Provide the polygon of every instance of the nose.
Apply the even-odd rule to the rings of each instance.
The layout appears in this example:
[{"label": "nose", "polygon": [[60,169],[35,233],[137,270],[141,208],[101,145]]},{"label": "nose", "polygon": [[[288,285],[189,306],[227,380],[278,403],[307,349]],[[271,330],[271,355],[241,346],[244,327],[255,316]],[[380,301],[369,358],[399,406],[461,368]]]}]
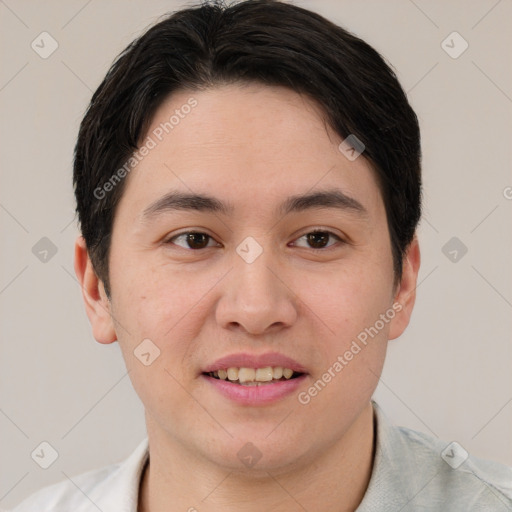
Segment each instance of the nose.
[{"label": "nose", "polygon": [[234,267],[228,274],[222,285],[222,295],[217,304],[216,313],[217,324],[228,330],[242,330],[245,334],[258,335],[272,333],[293,325],[297,318],[297,297],[292,288],[291,284],[286,282],[286,278],[281,276],[280,268],[265,250],[254,262],[248,263],[239,257],[235,256]]}]

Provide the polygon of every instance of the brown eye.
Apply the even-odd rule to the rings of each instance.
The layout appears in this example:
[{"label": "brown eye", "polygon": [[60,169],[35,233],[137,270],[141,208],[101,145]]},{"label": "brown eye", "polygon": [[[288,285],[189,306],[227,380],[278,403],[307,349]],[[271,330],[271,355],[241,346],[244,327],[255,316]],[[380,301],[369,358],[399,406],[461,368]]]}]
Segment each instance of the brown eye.
[{"label": "brown eye", "polygon": [[[187,232],[176,236],[169,239],[167,243],[173,243],[177,245],[186,249],[200,250],[208,247],[209,240],[214,240],[210,236],[205,233],[197,232]],[[182,243],[176,243],[176,241],[182,241]]]},{"label": "brown eye", "polygon": [[322,248],[326,246],[328,242],[329,238],[329,234],[325,232],[315,232],[307,234],[307,240],[310,245],[314,248]]},{"label": "brown eye", "polygon": [[325,230],[317,230],[307,233],[297,240],[305,239],[309,247],[310,248],[318,250],[325,249],[331,247],[334,243],[329,244],[329,239],[334,238],[342,243],[343,241],[340,237],[329,231]]}]

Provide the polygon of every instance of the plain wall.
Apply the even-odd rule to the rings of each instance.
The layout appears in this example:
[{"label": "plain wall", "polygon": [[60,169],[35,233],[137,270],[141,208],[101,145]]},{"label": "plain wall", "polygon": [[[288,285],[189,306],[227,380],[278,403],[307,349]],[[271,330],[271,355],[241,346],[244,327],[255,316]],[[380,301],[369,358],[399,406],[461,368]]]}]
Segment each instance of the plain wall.
[{"label": "plain wall", "polygon": [[[71,182],[72,153],[80,121],[91,96],[117,54],[136,36],[166,12],[190,4],[172,1],[6,1],[0,3],[1,70],[0,75],[1,139],[0,170],[0,222],[2,241],[0,256],[0,319],[1,323],[0,400],[1,458],[0,507],[9,508],[37,489],[75,474],[125,459],[145,435],[143,408],[132,388],[117,344],[100,345],[93,339],[73,269],[73,246],[77,233]],[[383,375],[375,397],[393,422],[461,444],[469,453],[512,465],[512,198],[511,149],[512,119],[512,62],[510,58],[512,3],[495,1],[307,0],[295,2],[323,14],[369,42],[393,65],[421,122],[423,144],[424,216],[419,229],[422,259],[416,307],[410,326],[400,339],[391,342]],[[29,454],[44,440],[58,450],[58,460],[46,471],[36,465]],[[455,30],[470,44],[466,51],[455,60],[446,53],[440,43]],[[31,48],[31,42],[43,31],[50,33],[60,46],[45,60]],[[442,247],[455,236],[467,247],[467,253],[455,263],[446,256]],[[50,239],[58,252],[42,263],[31,250],[44,236]]]}]

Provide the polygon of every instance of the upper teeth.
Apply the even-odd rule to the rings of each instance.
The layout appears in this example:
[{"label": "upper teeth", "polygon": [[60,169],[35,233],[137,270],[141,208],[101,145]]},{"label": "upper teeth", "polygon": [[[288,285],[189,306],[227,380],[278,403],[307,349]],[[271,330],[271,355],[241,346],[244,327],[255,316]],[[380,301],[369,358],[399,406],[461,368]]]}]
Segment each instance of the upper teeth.
[{"label": "upper teeth", "polygon": [[241,383],[254,381],[257,382],[266,382],[282,378],[290,379],[294,372],[290,368],[276,367],[269,367],[260,368],[232,367],[212,372],[214,376],[224,380],[237,381],[237,380]]}]

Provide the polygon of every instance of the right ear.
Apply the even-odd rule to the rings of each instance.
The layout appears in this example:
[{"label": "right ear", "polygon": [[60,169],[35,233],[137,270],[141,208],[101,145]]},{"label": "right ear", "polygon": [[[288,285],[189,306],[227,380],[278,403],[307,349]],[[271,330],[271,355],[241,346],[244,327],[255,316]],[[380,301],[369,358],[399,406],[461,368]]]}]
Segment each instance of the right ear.
[{"label": "right ear", "polygon": [[111,314],[110,302],[105,292],[103,283],[97,276],[95,272],[89,256],[85,241],[82,235],[79,235],[75,242],[74,265],[75,272],[82,289],[82,294],[87,315],[91,324],[94,338],[100,343],[107,344],[114,342],[117,338]]}]

